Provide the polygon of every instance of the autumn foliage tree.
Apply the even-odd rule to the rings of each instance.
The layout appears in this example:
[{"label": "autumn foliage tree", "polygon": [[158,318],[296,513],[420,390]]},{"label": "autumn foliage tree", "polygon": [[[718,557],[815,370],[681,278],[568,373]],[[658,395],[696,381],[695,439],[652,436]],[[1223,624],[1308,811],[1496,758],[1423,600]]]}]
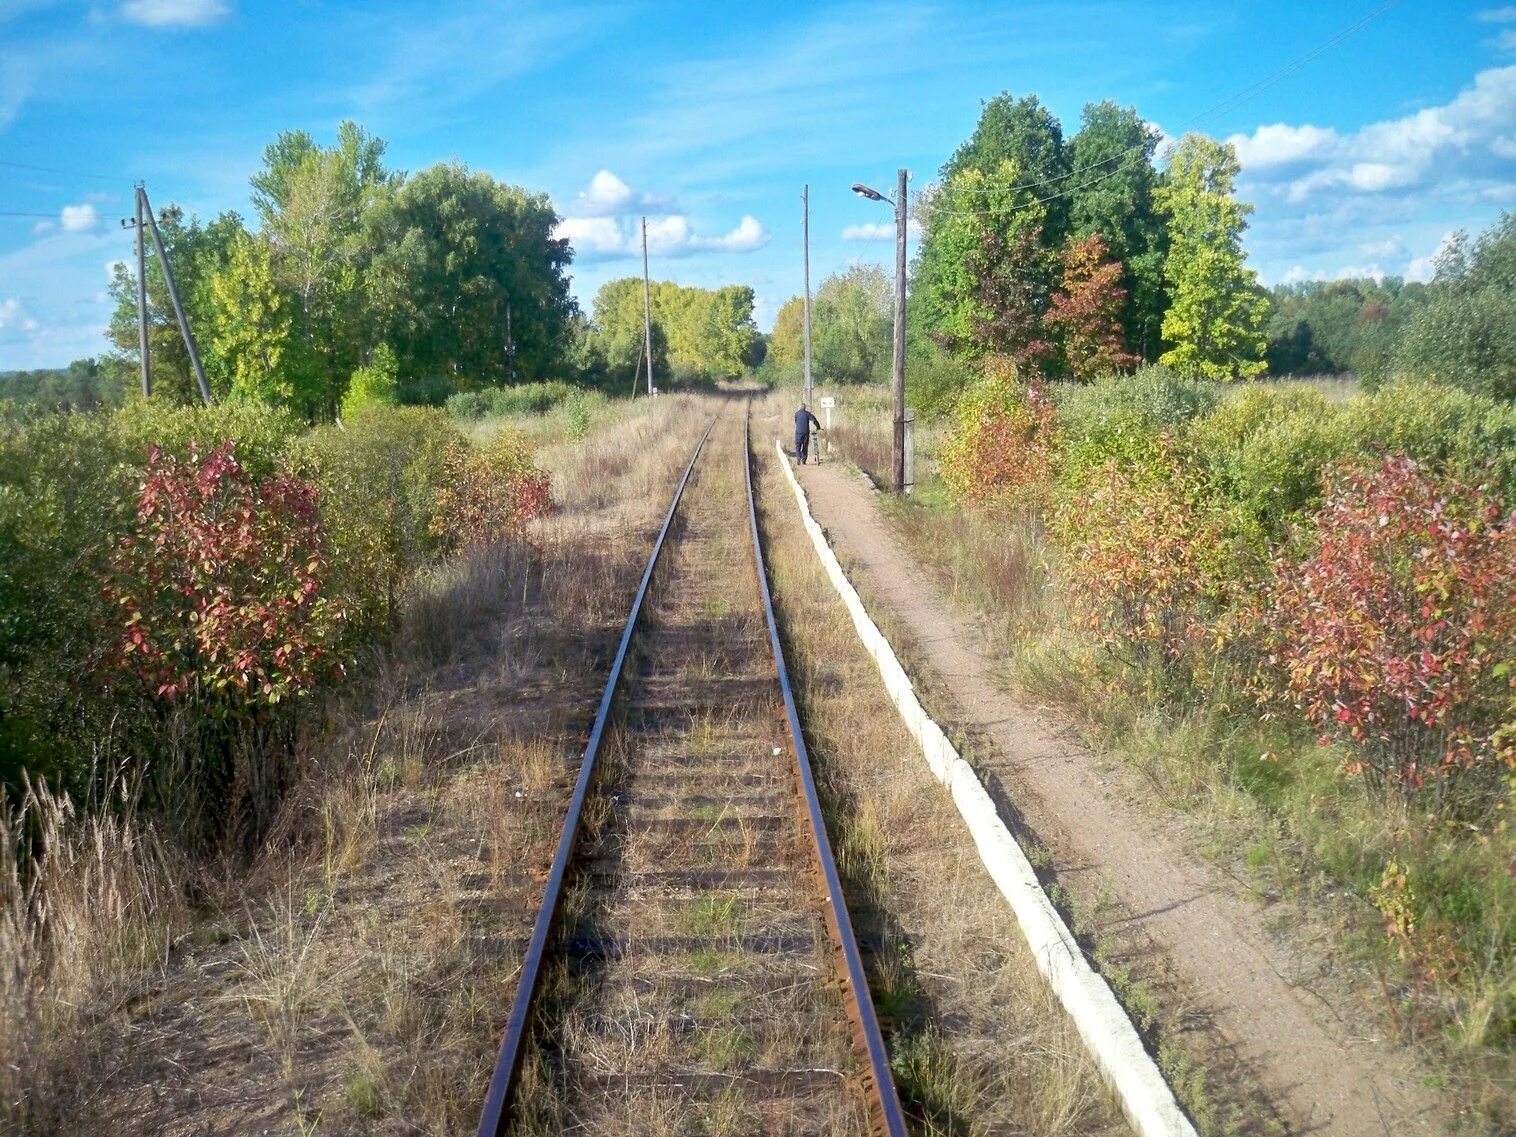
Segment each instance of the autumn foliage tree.
[{"label": "autumn foliage tree", "polygon": [[1098,233],[1084,239],[1070,241],[1063,251],[1061,290],[1053,295],[1045,322],[1060,339],[1067,368],[1074,377],[1085,381],[1099,374],[1128,369],[1140,362],[1139,357],[1127,351],[1121,320],[1128,292],[1121,283],[1124,271],[1120,262],[1110,259],[1105,242]]},{"label": "autumn foliage tree", "polygon": [[976,341],[989,353],[1004,357],[1023,369],[1040,367],[1055,356],[1057,350],[1045,323],[1056,256],[1043,247],[1041,226],[1028,225],[1007,236],[994,227],[986,227],[968,264],[976,283],[977,312],[970,318]]}]

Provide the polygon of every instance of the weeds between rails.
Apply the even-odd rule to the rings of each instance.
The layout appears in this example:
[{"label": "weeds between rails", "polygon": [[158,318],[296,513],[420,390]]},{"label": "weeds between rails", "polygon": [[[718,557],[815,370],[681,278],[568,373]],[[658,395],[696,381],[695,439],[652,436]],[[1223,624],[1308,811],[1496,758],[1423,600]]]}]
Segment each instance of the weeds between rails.
[{"label": "weeds between rails", "polygon": [[[480,1132],[691,1133],[777,1132],[834,1134],[905,1131],[840,893],[817,897],[809,867],[835,883],[824,836],[808,830],[820,806],[796,808],[773,668],[743,532],[736,425],[729,417],[717,424],[703,460],[698,451],[668,520],[669,541],[650,563],[645,615],[629,619],[626,663],[608,729],[594,728],[581,777],[582,814],[571,810],[534,934],[533,952],[545,945],[555,919],[556,958],[540,972],[531,952]],[[835,985],[836,956],[851,958],[849,980]],[[619,676],[614,666],[600,712],[609,713]],[[533,1045],[523,1045],[527,1022],[534,1021]]]}]

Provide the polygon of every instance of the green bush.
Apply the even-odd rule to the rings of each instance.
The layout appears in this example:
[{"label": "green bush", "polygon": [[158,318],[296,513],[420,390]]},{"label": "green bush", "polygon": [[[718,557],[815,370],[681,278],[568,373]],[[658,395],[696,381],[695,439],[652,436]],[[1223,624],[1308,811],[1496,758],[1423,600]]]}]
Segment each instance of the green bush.
[{"label": "green bush", "polygon": [[444,483],[447,451],[464,441],[445,413],[431,408],[371,407],[357,413],[344,427],[319,427],[298,443],[291,458],[294,471],[317,485],[331,551],[333,590],[350,608],[353,636],[383,634],[391,624],[401,588],[410,574],[437,554],[441,546],[431,527],[437,493]]},{"label": "green bush", "polygon": [[1155,460],[1155,450],[1160,434],[1177,432],[1184,424],[1214,409],[1221,397],[1216,384],[1184,378],[1166,367],[1151,364],[1128,376],[1107,376],[1087,385],[1063,385],[1056,389],[1059,428],[1063,451],[1059,463],[1059,477],[1067,486],[1080,482],[1088,472],[1111,461],[1149,465]]},{"label": "green bush", "polygon": [[1358,450],[1353,434],[1343,421],[1343,415],[1320,392],[1301,386],[1277,387],[1251,384],[1209,415],[1192,423],[1186,434],[1187,443],[1215,491],[1239,504],[1265,537],[1279,539],[1294,523],[1308,519],[1320,504],[1322,473],[1331,462]]},{"label": "green bush", "polygon": [[1470,291],[1447,292],[1439,295],[1408,322],[1394,353],[1393,370],[1400,375],[1425,378],[1505,401],[1516,400],[1516,291],[1491,287]]},{"label": "green bush", "polygon": [[967,362],[928,342],[926,346],[913,350],[907,362],[906,379],[908,404],[923,419],[939,418],[952,414],[961,394],[977,383],[978,375]]},{"label": "green bush", "polygon": [[458,391],[457,385],[449,377],[436,375],[422,375],[418,376],[402,376],[398,383],[398,402],[404,406],[441,407]]},{"label": "green bush", "polygon": [[367,407],[376,406],[395,406],[398,401],[398,380],[397,365],[394,353],[387,344],[381,344],[375,350],[369,364],[354,371],[342,402],[341,410],[343,419],[351,418]]},{"label": "green bush", "polygon": [[56,788],[81,789],[91,757],[83,741],[110,721],[108,698],[87,680],[106,650],[107,639],[100,586],[111,536],[122,532],[130,515],[136,473],[105,415],[48,416],[25,425],[0,423],[0,785],[19,786],[22,769],[47,778]]},{"label": "green bush", "polygon": [[193,442],[203,453],[229,441],[236,441],[238,462],[255,478],[265,478],[277,473],[294,439],[306,429],[305,424],[286,411],[253,401],[232,401],[207,405],[176,405],[163,401],[134,398],[110,419],[111,432],[129,461],[145,466],[148,448],[154,445],[183,458]]},{"label": "green bush", "polygon": [[476,421],[484,418],[546,413],[571,396],[577,389],[562,381],[550,381],[509,387],[496,387],[470,392],[461,392],[448,398],[446,404],[447,410],[453,417],[467,421]]},{"label": "green bush", "polygon": [[1516,407],[1493,397],[1415,380],[1401,380],[1342,408],[1351,432],[1366,451],[1403,452],[1419,461],[1474,482],[1493,480],[1508,501],[1516,501]]}]

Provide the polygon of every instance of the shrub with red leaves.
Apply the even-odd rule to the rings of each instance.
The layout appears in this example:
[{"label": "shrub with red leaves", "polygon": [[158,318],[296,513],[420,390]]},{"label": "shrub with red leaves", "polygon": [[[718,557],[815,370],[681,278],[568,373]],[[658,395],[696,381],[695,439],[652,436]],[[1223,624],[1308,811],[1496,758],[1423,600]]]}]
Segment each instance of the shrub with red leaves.
[{"label": "shrub with red leaves", "polygon": [[1000,357],[985,360],[983,379],[959,399],[956,411],[957,423],[941,454],[941,472],[947,488],[956,501],[985,510],[1039,503],[1050,481],[1055,442],[1055,410],[1045,385],[1038,380],[1026,385],[1018,381],[1016,364]]},{"label": "shrub with red leaves", "polygon": [[1161,437],[1148,463],[1110,461],[1087,476],[1078,490],[1059,502],[1049,519],[1049,533],[1066,554],[1063,571],[1081,623],[1108,649],[1122,657],[1131,646],[1175,677],[1193,663],[1194,649],[1215,641],[1218,618],[1237,592],[1244,591],[1250,580],[1227,543],[1224,515],[1178,460],[1167,435]]},{"label": "shrub with red leaves", "polygon": [[443,488],[438,491],[432,524],[434,532],[454,549],[484,547],[517,533],[531,519],[551,513],[553,508],[550,479],[532,463],[529,447],[520,437],[504,431],[479,448],[459,445],[450,448],[444,458],[445,479]]},{"label": "shrub with red leaves", "polygon": [[105,594],[122,621],[115,661],[119,670],[140,678],[158,698],[205,697],[227,709],[259,702],[270,704],[313,686],[340,667],[330,649],[342,611],[322,595],[327,572],[315,491],[304,481],[283,475],[255,483],[237,461],[233,442],[201,455],[193,445],[183,462],[154,446],[136,504],[135,526],[112,548]]},{"label": "shrub with red leaves", "polygon": [[1317,521],[1315,547],[1303,562],[1276,562],[1271,623],[1276,645],[1271,660],[1287,693],[1325,740],[1344,743],[1354,755],[1347,768],[1410,794],[1432,783],[1441,795],[1455,774],[1477,768],[1516,768],[1516,517],[1492,491],[1435,474],[1405,456],[1391,456],[1370,471],[1339,468]]}]

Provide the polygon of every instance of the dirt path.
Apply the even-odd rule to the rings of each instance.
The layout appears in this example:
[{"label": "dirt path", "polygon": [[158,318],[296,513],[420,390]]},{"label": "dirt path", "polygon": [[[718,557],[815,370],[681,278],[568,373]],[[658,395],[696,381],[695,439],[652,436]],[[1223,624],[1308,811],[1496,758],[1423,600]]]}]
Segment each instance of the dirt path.
[{"label": "dirt path", "polygon": [[1438,1132],[1440,1112],[1400,1051],[1376,1039],[1352,1036],[1321,998],[1302,984],[1302,957],[1266,935],[1267,910],[1240,894],[1234,881],[1195,854],[1178,834],[1137,805],[1088,750],[1062,735],[1054,724],[1000,690],[992,680],[996,665],[970,620],[943,597],[891,536],[867,479],[845,466],[803,467],[800,474],[815,513],[857,586],[870,603],[884,602],[890,623],[909,637],[912,656],[937,674],[922,677],[944,696],[927,700],[947,726],[970,730],[987,744],[976,751],[977,764],[997,777],[1020,815],[1006,820],[1033,833],[1052,850],[1058,876],[1093,887],[1106,880],[1132,927],[1153,943],[1187,1002],[1186,1017],[1202,1016],[1235,1054],[1227,1062],[1255,1079],[1289,1133],[1328,1133],[1345,1137]]}]

